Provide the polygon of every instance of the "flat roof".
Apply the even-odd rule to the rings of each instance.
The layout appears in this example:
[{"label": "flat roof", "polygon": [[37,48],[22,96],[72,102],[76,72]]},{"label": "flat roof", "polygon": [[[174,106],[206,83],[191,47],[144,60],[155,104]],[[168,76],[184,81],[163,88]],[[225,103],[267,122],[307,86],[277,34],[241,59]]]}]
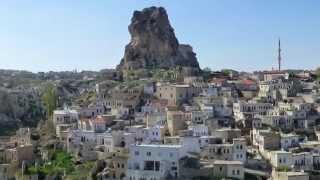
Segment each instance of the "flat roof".
[{"label": "flat roof", "polygon": [[294,153],[293,152],[293,156],[296,155],[302,155],[307,154],[311,154],[311,152],[303,151],[304,152]]},{"label": "flat roof", "polygon": [[238,165],[242,165],[244,164],[240,161],[234,161],[220,160],[216,160],[215,159],[214,164],[229,164]]},{"label": "flat roof", "polygon": [[138,144],[140,145],[136,145],[134,146],[143,147],[148,147],[163,148],[181,148],[182,146],[183,145],[178,145],[164,144]]},{"label": "flat roof", "polygon": [[222,146],[233,146],[233,144],[228,143],[224,143],[222,144],[209,144],[209,146],[219,146],[217,147]]},{"label": "flat roof", "polygon": [[135,125],[128,127],[129,128],[142,128],[146,126],[143,125]]},{"label": "flat roof", "polygon": [[301,137],[299,135],[291,133],[287,134],[280,134],[281,137]]},{"label": "flat roof", "polygon": [[172,86],[177,87],[179,87],[186,88],[191,86],[187,84],[172,84]]},{"label": "flat roof", "polygon": [[75,110],[68,109],[66,110],[54,110],[54,114],[62,115],[64,114],[75,113],[73,114],[79,113]]},{"label": "flat roof", "polygon": [[310,175],[308,173],[302,172],[298,172],[290,171],[285,173],[289,176],[301,176]]},{"label": "flat roof", "polygon": [[320,141],[308,141],[306,142],[299,143],[302,145],[320,145]]},{"label": "flat roof", "polygon": [[212,136],[201,136],[198,138],[218,138],[220,137]]},{"label": "flat roof", "polygon": [[290,154],[292,152],[288,152],[283,150],[278,150],[276,151],[272,151],[272,153],[279,153],[286,154]]},{"label": "flat roof", "polygon": [[234,131],[232,130],[236,131],[240,131],[241,130],[237,128],[233,128],[227,127],[226,128],[222,128],[215,130],[218,131],[232,131],[230,130]]},{"label": "flat roof", "polygon": [[233,140],[247,140],[243,137],[236,137],[238,138],[233,138]]}]

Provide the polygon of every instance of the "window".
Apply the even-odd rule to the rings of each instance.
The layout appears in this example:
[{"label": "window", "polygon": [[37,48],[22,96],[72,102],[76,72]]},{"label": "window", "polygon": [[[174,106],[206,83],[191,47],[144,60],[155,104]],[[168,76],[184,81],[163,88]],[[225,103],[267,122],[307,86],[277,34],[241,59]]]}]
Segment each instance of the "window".
[{"label": "window", "polygon": [[235,170],[232,170],[232,174],[235,175]]},{"label": "window", "polygon": [[135,155],[138,156],[139,155],[139,151],[135,151]]},{"label": "window", "polygon": [[240,170],[237,170],[237,174],[239,175],[240,174]]},{"label": "window", "polygon": [[144,164],[144,170],[152,170],[153,171],[155,167],[154,168],[154,164],[155,166],[154,161],[145,161]]},{"label": "window", "polygon": [[160,170],[160,161],[155,161],[155,170],[158,171]]},{"label": "window", "polygon": [[151,156],[151,152],[147,152],[147,156]]}]

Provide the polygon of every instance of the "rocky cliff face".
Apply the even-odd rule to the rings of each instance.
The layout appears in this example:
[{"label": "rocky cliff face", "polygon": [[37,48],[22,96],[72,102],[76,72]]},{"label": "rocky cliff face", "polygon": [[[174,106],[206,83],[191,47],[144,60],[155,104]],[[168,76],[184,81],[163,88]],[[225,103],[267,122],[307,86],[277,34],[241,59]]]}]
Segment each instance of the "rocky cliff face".
[{"label": "rocky cliff face", "polygon": [[[57,94],[59,97],[59,104],[62,108],[63,103],[70,103],[72,99],[75,102],[80,102],[88,94],[93,91],[95,84],[103,79],[104,80],[108,78],[103,73],[97,72],[85,71],[77,73],[78,72],[58,72],[38,73],[34,73],[26,71],[10,70],[0,70],[0,135],[8,135],[15,132],[15,128],[26,126],[31,127],[35,127],[40,120],[46,118],[45,111],[45,107],[43,107],[42,97],[42,93],[47,84],[54,82],[57,88]],[[85,99],[86,104],[90,100]]]},{"label": "rocky cliff face", "polygon": [[131,20],[131,24],[129,26],[129,31],[131,35],[131,41],[125,48],[124,56],[117,68],[117,69],[122,71],[139,69],[160,68],[170,68],[178,66],[193,68],[199,70],[199,65],[195,54],[192,49],[192,47],[188,45],[180,44],[174,34],[174,30],[171,26],[165,9],[161,7],[149,7],[151,8],[146,8],[141,11],[135,11]]}]

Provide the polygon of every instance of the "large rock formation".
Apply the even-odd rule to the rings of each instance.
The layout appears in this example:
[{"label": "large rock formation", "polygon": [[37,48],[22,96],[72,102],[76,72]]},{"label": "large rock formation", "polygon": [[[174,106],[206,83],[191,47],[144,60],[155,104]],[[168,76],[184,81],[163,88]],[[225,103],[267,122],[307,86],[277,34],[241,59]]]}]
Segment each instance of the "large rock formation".
[{"label": "large rock formation", "polygon": [[193,51],[191,46],[189,45],[180,44],[174,34],[174,30],[171,26],[165,9],[161,7],[149,7],[151,8],[146,8],[141,11],[135,11],[131,20],[131,24],[129,26],[129,31],[131,35],[131,41],[125,48],[124,56],[117,68],[118,70],[123,71],[140,69],[163,68],[173,68],[179,66],[190,69],[199,70],[199,65],[197,61],[196,55]]}]

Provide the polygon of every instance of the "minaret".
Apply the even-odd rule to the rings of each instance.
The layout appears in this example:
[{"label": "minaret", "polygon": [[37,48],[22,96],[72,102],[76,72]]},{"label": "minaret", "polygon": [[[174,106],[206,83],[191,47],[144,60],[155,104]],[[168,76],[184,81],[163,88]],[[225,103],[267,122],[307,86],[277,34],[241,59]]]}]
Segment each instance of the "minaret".
[{"label": "minaret", "polygon": [[277,70],[281,71],[281,48],[280,39],[279,37],[278,48],[278,67],[279,69]]}]

